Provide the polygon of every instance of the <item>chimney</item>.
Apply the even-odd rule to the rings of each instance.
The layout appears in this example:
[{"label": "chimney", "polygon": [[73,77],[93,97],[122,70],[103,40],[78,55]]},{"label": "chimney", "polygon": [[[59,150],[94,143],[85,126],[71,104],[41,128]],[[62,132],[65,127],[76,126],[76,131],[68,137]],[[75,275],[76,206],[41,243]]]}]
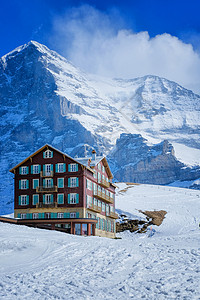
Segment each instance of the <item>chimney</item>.
[{"label": "chimney", "polygon": [[96,151],[94,149],[92,152],[92,160],[96,160]]}]

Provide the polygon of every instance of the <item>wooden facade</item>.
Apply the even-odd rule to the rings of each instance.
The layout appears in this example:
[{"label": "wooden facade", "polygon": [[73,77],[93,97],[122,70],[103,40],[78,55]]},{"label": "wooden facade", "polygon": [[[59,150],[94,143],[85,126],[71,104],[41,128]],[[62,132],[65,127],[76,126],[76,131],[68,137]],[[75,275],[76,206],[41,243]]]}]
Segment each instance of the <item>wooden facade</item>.
[{"label": "wooden facade", "polygon": [[45,145],[9,171],[15,174],[14,217],[19,219],[23,222],[30,226],[32,224],[39,227],[50,224],[52,229],[62,230],[71,233],[90,235],[105,236],[115,238],[115,220],[118,216],[115,212],[115,186],[112,182],[112,175],[105,157],[97,157],[93,150],[92,156],[87,158],[79,158],[75,159],[49,145]]}]

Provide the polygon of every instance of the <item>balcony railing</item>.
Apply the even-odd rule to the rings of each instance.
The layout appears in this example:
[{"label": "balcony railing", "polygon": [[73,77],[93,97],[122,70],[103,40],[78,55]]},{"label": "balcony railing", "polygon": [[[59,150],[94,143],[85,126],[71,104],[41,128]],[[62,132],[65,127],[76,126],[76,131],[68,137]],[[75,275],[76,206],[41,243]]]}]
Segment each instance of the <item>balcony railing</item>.
[{"label": "balcony railing", "polygon": [[94,191],[94,197],[99,198],[97,199],[103,200],[109,203],[113,203],[113,199],[104,193],[99,191]]},{"label": "balcony railing", "polygon": [[42,192],[40,193],[47,192],[57,192],[58,190],[57,186],[53,186],[49,187],[45,186],[39,186],[36,188],[36,192],[38,193]]},{"label": "balcony railing", "polygon": [[93,211],[96,212],[101,212],[101,207],[98,206],[93,204],[89,204],[88,208],[87,206],[88,209]]},{"label": "balcony railing", "polygon": [[100,179],[102,180],[98,180],[98,183],[104,187],[109,188],[110,185],[111,184],[104,179]]},{"label": "balcony railing", "polygon": [[36,204],[36,208],[57,208],[57,202],[52,202],[54,203],[47,203],[49,204],[45,203],[38,203]]},{"label": "balcony railing", "polygon": [[115,212],[111,212],[107,215],[110,217],[114,219],[118,219],[119,218],[118,214],[114,213]]},{"label": "balcony railing", "polygon": [[53,177],[54,176],[54,172],[52,171],[41,171],[40,174],[41,177]]}]

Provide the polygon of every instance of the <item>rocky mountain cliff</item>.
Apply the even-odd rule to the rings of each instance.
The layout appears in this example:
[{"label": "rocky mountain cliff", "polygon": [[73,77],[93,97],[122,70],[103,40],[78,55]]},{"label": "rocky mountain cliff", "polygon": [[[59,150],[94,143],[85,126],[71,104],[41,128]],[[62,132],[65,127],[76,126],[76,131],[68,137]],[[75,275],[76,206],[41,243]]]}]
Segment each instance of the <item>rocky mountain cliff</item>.
[{"label": "rocky mountain cliff", "polygon": [[[12,211],[13,197],[13,182],[12,175],[7,171],[12,167],[44,144],[49,143],[61,150],[71,155],[83,155],[85,143],[95,148],[98,153],[109,154],[122,134],[123,146],[123,152],[116,146],[110,161],[114,172],[117,179],[142,181],[142,172],[148,170],[141,167],[137,175],[127,165],[136,163],[134,158],[128,154],[133,141],[130,144],[130,139],[124,139],[123,133],[132,134],[134,140],[142,141],[140,135],[147,140],[152,147],[151,152],[162,146],[152,146],[166,140],[199,149],[200,145],[199,137],[200,117],[200,97],[188,90],[173,82],[154,76],[147,76],[130,80],[101,78],[83,73],[64,58],[55,52],[36,42],[29,42],[28,44],[21,46],[4,56],[0,60],[0,140],[1,154],[0,158],[1,168],[0,180],[1,184],[0,188],[1,206],[0,213]],[[143,144],[141,153],[143,161],[149,162],[149,148]],[[161,179],[164,175],[165,166],[162,173],[157,176],[157,183],[161,184],[173,180],[173,176],[168,180]],[[138,163],[140,158],[138,153]],[[175,168],[172,163],[171,168]]]}]

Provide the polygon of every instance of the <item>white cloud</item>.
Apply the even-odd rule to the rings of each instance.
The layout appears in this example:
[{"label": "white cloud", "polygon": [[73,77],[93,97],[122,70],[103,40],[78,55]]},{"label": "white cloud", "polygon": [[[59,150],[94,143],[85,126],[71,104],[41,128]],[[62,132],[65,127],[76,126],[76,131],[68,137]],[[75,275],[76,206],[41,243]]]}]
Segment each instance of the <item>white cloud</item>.
[{"label": "white cloud", "polygon": [[195,52],[191,44],[186,44],[176,37],[166,33],[150,38],[148,32],[135,33],[129,30],[122,28],[124,22],[117,13],[111,13],[105,14],[89,6],[81,6],[80,8],[74,9],[63,17],[57,17],[54,21],[54,33],[51,41],[60,51],[64,55],[77,66],[88,72],[102,75],[112,77],[133,78],[150,74],[160,76],[176,82],[187,88],[192,89],[195,93],[200,93],[200,58],[199,53]]}]

